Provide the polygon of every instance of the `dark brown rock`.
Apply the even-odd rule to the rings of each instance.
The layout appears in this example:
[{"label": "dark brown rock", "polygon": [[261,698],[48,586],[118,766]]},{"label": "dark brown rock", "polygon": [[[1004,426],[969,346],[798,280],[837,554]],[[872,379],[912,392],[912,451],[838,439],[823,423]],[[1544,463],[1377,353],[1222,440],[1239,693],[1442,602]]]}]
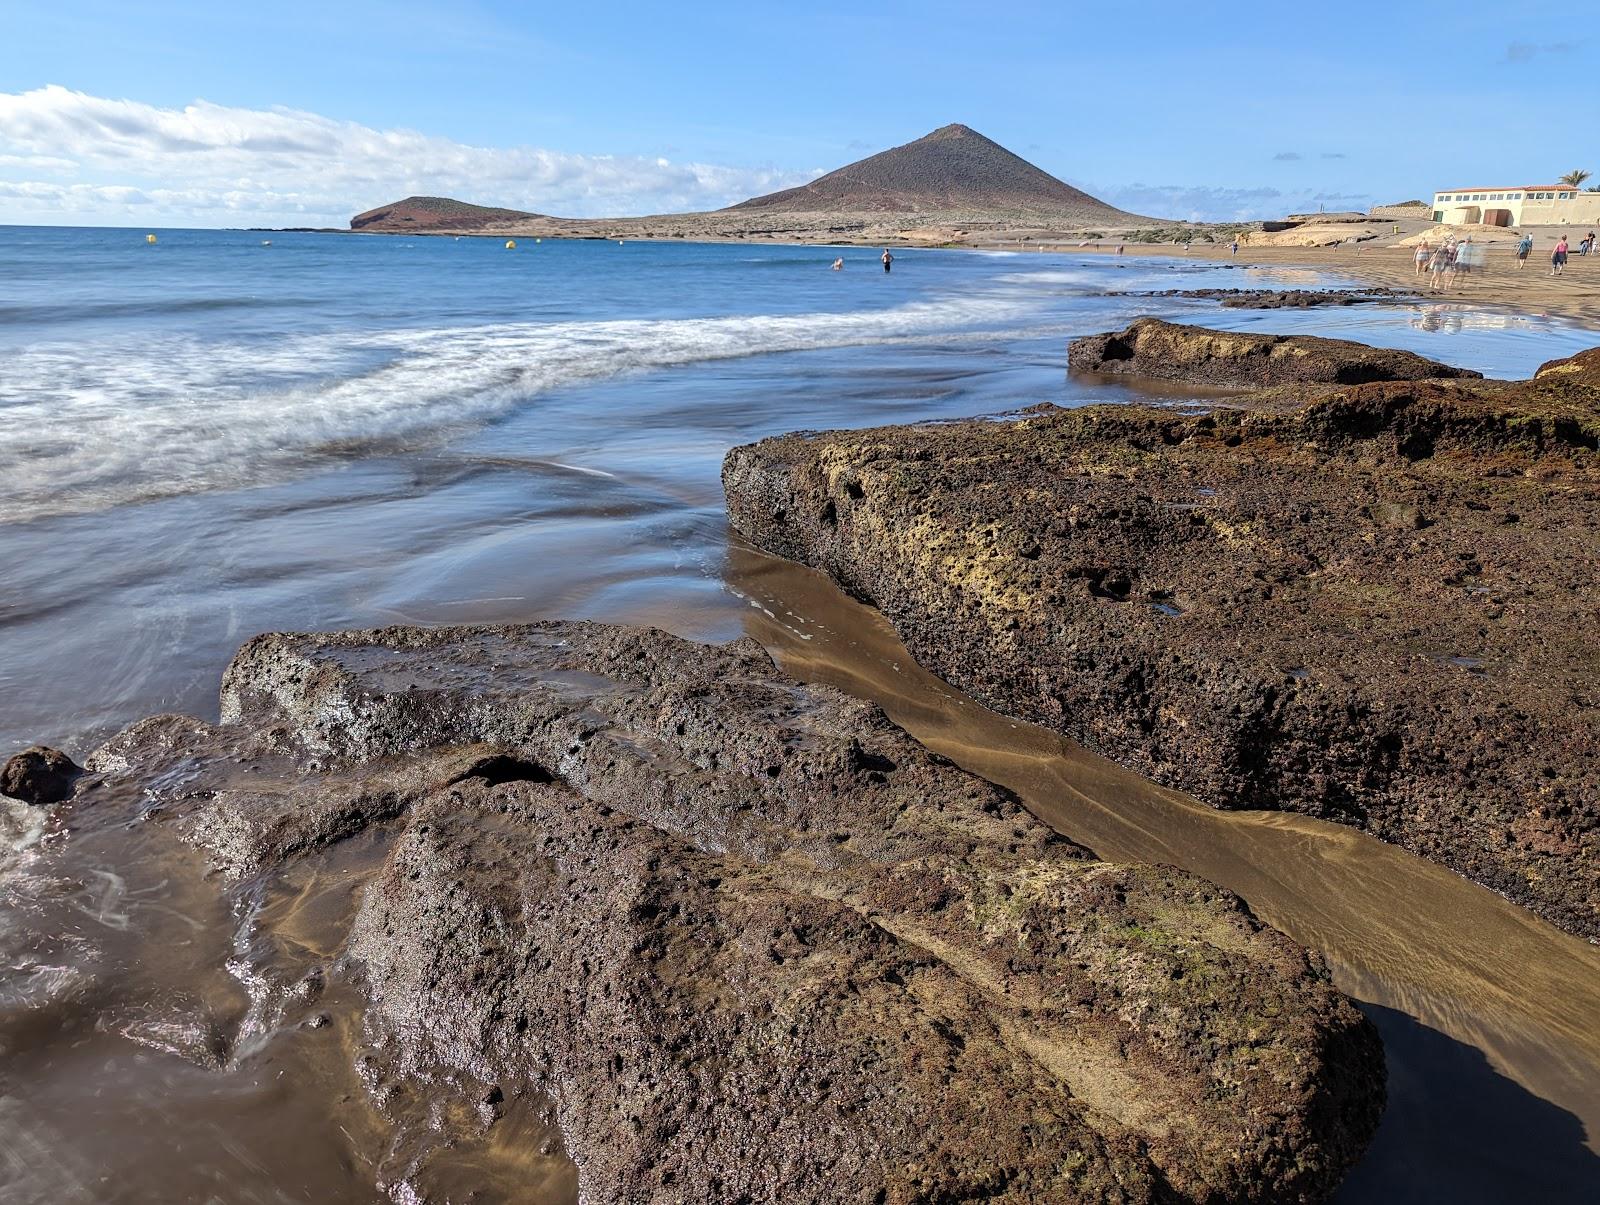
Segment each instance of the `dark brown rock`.
[{"label": "dark brown rock", "polygon": [[926,752],[866,702],[783,678],[752,642],[712,649],[644,630],[556,623],[519,627],[258,637],[242,650],[225,676],[221,724],[165,716],[131,727],[91,758],[99,790],[133,799],[246,884],[363,832],[395,834],[355,920],[347,960],[368,991],[366,1076],[381,1100],[459,1090],[488,1125],[499,1084],[529,1085],[551,1099],[586,1200],[644,1202],[1295,1201],[1324,1199],[1371,1135],[1382,1103],[1382,1056],[1371,1026],[1330,984],[1324,966],[1214,886],[1171,868],[1108,866],[1051,832],[1003,791]]},{"label": "dark brown rock", "polygon": [[730,452],[723,473],[733,523],[760,546],[824,570],[854,594],[881,606],[919,662],[997,709],[1057,728],[1097,750],[1218,807],[1287,808],[1360,825],[1504,893],[1573,933],[1600,938],[1600,671],[1595,584],[1600,578],[1600,352],[1546,366],[1534,382],[1426,382],[1315,389],[1295,404],[1278,391],[1199,415],[1135,406],[1042,411],[1024,419],[778,438]]},{"label": "dark brown rock", "polygon": [[1075,371],[1135,376],[1213,386],[1238,387],[1296,384],[1345,384],[1451,378],[1481,378],[1481,373],[1455,368],[1405,351],[1378,349],[1354,342],[1310,336],[1292,336],[1220,331],[1141,317],[1124,330],[1072,340],[1068,352],[1069,367]]},{"label": "dark brown rock", "polygon": [[47,805],[65,800],[72,795],[75,783],[82,770],[66,754],[43,745],[35,745],[12,756],[0,769],[0,794],[34,805]]},{"label": "dark brown rock", "polygon": [[1217,288],[1173,289],[1155,291],[1111,293],[1110,296],[1165,297],[1218,301],[1223,308],[1268,309],[1300,309],[1324,307],[1342,307],[1366,304],[1393,304],[1419,301],[1420,297],[1415,293],[1381,287],[1357,289],[1296,289],[1284,290]]}]

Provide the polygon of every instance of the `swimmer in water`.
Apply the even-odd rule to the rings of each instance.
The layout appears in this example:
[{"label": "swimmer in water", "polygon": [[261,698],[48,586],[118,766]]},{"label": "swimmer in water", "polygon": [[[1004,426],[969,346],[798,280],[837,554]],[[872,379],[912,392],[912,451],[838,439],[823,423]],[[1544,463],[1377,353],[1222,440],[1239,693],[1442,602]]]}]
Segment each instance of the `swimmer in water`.
[{"label": "swimmer in water", "polygon": [[891,272],[893,257],[886,248],[882,253],[881,259],[885,273]]},{"label": "swimmer in water", "polygon": [[844,265],[843,257],[839,257],[834,260],[831,266],[832,270],[837,271],[841,271]]}]

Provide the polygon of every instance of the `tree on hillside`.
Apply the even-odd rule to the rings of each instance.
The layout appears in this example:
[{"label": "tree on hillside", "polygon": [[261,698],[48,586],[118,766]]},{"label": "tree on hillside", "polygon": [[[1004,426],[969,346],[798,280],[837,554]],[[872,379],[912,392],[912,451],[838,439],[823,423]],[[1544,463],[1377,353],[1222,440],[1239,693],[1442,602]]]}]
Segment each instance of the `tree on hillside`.
[{"label": "tree on hillside", "polygon": [[1560,178],[1559,183],[1576,187],[1581,184],[1593,174],[1586,170],[1578,169],[1570,172]]}]

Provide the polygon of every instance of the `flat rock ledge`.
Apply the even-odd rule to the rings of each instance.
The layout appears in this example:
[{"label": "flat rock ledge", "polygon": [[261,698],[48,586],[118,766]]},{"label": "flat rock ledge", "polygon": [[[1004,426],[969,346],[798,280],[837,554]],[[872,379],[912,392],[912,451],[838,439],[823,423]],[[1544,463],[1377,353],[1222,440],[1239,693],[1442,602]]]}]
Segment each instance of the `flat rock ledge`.
[{"label": "flat rock ledge", "polygon": [[[1600,939],[1600,603],[1600,349],[1544,366],[1532,382],[1430,381],[1267,389],[1200,412],[1143,406],[1042,407],[1023,418],[781,437],[731,451],[722,472],[733,525],[762,548],[818,568],[884,612],[920,663],[995,709],[1058,729],[1111,758],[1221,808],[1285,808],[1359,825],[1499,891],[1574,934]],[[1249,338],[1182,335],[1203,380],[1217,381],[1212,356],[1263,359]],[[1165,324],[1135,323],[1136,364],[1175,337]],[[1088,340],[1094,358],[1121,333]]]},{"label": "flat rock ledge", "polygon": [[1321,307],[1344,307],[1367,304],[1380,305],[1408,304],[1424,300],[1419,293],[1383,287],[1344,289],[1280,289],[1202,288],[1112,292],[1108,296],[1156,298],[1177,298],[1219,301],[1221,308],[1256,309],[1303,309]]},{"label": "flat rock ledge", "polygon": [[1356,342],[1303,335],[1291,336],[1222,331],[1140,317],[1123,330],[1074,340],[1068,349],[1071,370],[1106,375],[1124,375],[1225,387],[1257,387],[1293,384],[1351,384],[1432,379],[1481,379],[1481,373],[1455,368],[1406,351],[1373,348]]},{"label": "flat rock ledge", "polygon": [[651,630],[550,622],[533,626],[262,636],[244,646],[225,676],[219,725],[168,715],[137,723],[92,755],[71,807],[82,818],[136,796],[141,817],[199,847],[238,892],[361,833],[389,835],[383,863],[360,902],[345,960],[368,996],[369,1082],[442,1093],[449,1084],[492,1103],[519,1083],[548,1094],[586,1200],[623,1202],[1310,1201],[1325,1199],[1370,1138],[1383,1104],[1383,1057],[1373,1028],[1330,983],[1324,966],[1215,886],[1168,867],[1106,865],[1044,827],[1004,791],[923,750],[871,704],[783,678],[753,641],[706,648]]}]

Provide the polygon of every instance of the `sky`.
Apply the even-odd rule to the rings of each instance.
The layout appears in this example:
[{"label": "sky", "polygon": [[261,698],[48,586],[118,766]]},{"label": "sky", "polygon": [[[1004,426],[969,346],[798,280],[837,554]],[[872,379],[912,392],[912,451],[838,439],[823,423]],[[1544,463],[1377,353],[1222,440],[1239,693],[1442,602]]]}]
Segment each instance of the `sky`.
[{"label": "sky", "polygon": [[354,213],[416,193],[567,216],[614,216],[711,208],[798,183],[951,122],[964,122],[1073,185],[1133,212],[1199,220],[1247,219],[1429,197],[1438,188],[1546,183],[1574,167],[1600,171],[1600,42],[1576,5],[1527,0],[1513,6],[1465,0],[1444,8],[1355,1],[1331,8],[1240,1],[1220,10],[1167,2],[986,4],[888,0],[590,5],[414,0],[229,5],[168,0],[0,0],[0,223],[143,226],[345,225]]}]

